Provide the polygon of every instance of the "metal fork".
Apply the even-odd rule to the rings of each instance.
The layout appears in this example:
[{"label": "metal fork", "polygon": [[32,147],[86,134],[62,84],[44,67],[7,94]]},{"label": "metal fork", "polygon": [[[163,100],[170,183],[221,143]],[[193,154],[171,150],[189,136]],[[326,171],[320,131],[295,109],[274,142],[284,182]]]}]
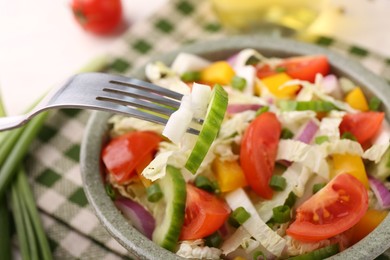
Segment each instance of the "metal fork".
[{"label": "metal fork", "polygon": [[[179,108],[183,95],[148,82],[133,78],[102,73],[83,73],[75,75],[71,78],[63,85],[44,98],[32,111],[27,114],[0,118],[0,131],[15,128],[21,126],[30,120],[36,115],[48,109],[63,108],[75,108],[99,110],[122,114],[163,125],[167,123],[168,117]],[[193,128],[188,128],[187,132],[194,134],[199,134],[199,131]],[[202,123],[202,120],[193,120],[198,123]]]}]

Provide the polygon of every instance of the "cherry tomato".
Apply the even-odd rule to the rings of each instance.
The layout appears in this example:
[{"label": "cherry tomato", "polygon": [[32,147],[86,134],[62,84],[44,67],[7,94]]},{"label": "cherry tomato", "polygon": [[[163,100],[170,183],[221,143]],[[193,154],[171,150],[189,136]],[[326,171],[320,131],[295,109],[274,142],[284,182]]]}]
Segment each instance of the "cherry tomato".
[{"label": "cherry tomato", "polygon": [[262,66],[257,67],[257,76],[261,79],[265,77],[270,76],[279,72],[283,71],[291,77],[295,79],[305,80],[310,82],[314,82],[316,74],[319,73],[325,76],[329,73],[330,68],[327,57],[322,55],[317,55],[313,56],[295,57],[284,59],[275,69],[271,69],[268,65]]},{"label": "cherry tomato", "polygon": [[122,7],[121,0],[72,0],[71,5],[72,10],[75,17],[77,21],[85,30],[98,34],[106,34],[111,32],[118,27],[122,20]]},{"label": "cherry tomato", "polygon": [[368,207],[368,196],[367,191],[363,184],[351,175],[346,173],[338,175],[333,179],[322,189],[297,208],[295,221],[287,228],[287,234],[298,240],[312,242],[330,238],[347,230],[354,226],[363,216],[366,212]]},{"label": "cherry tomato", "polygon": [[371,139],[378,133],[381,127],[384,117],[384,112],[379,112],[370,111],[368,112],[364,112],[352,114],[346,114],[343,119],[339,127],[341,136],[344,132],[349,132],[356,138],[358,142],[364,146]]},{"label": "cherry tomato", "polygon": [[273,194],[272,190],[269,186],[269,182],[272,176],[274,170],[275,162],[281,129],[281,125],[276,116],[270,112],[266,112],[261,114],[250,123],[244,134],[242,141],[240,153],[240,163],[249,186],[260,196],[266,199],[271,199]]},{"label": "cherry tomato", "polygon": [[231,211],[228,205],[214,195],[196,187],[188,183],[186,188],[187,192],[185,215],[184,224],[181,231],[180,240],[191,240],[203,238],[215,232],[221,227],[228,217]]},{"label": "cherry tomato", "polygon": [[160,136],[152,132],[142,131],[134,131],[115,138],[110,141],[104,148],[102,152],[102,159],[109,173],[113,176],[118,183],[123,183],[129,180],[129,178],[135,174],[137,167],[145,161],[152,154],[154,154],[157,149],[158,145],[161,140]]}]

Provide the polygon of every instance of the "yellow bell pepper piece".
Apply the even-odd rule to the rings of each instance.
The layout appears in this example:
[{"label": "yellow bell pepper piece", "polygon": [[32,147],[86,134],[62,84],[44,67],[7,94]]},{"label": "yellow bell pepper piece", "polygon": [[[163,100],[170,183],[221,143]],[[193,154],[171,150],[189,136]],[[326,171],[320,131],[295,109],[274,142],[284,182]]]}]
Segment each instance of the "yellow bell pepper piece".
[{"label": "yellow bell pepper piece", "polygon": [[369,109],[368,103],[366,98],[360,87],[356,87],[347,94],[345,98],[345,102],[346,102],[353,108],[362,111],[368,111]]},{"label": "yellow bell pepper piece", "polygon": [[351,237],[352,238],[352,242],[353,244],[359,241],[366,236],[371,232],[385,219],[388,214],[388,211],[382,210],[368,209],[366,213],[358,223],[352,228],[353,234]]},{"label": "yellow bell pepper piece", "polygon": [[200,75],[201,82],[205,82],[210,84],[214,84],[229,85],[235,73],[233,69],[228,62],[224,61],[218,61],[211,64],[205,68],[201,71],[201,77]]},{"label": "yellow bell pepper piece", "polygon": [[301,87],[298,85],[293,85],[281,87],[282,85],[291,80],[293,79],[285,73],[277,73],[277,74],[266,77],[262,79],[261,80],[261,81],[268,89],[272,94],[279,98],[289,98],[294,97],[296,93],[299,89]]},{"label": "yellow bell pepper piece", "polygon": [[364,164],[362,159],[359,155],[343,154],[334,154],[332,155],[333,161],[333,167],[330,176],[332,178],[339,174],[343,173],[347,173],[352,175],[358,179],[367,189],[369,188],[369,184],[367,175],[366,173]]},{"label": "yellow bell pepper piece", "polygon": [[222,192],[228,192],[247,185],[247,183],[242,169],[238,162],[239,161],[222,161],[217,157],[213,162],[212,168],[216,176],[219,187]]},{"label": "yellow bell pepper piece", "polygon": [[152,155],[147,155],[145,159],[141,162],[140,163],[136,168],[136,172],[140,180],[145,187],[149,187],[152,183],[152,181],[146,178],[142,175],[143,170],[148,166],[153,159]]}]

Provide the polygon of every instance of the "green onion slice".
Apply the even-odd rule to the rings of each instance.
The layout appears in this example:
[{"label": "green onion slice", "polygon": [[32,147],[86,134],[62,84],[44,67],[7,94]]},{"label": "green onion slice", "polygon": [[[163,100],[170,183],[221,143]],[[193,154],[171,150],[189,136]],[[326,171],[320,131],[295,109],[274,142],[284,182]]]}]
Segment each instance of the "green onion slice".
[{"label": "green onion slice", "polygon": [[278,104],[281,110],[284,111],[306,111],[308,110],[318,112],[329,112],[333,110],[337,110],[337,107],[332,103],[328,101],[319,100],[307,101],[284,100],[280,100]]},{"label": "green onion slice", "polygon": [[273,215],[272,219],[277,223],[284,223],[290,220],[291,219],[290,212],[291,212],[290,207],[289,207],[285,205],[283,205],[273,208]]},{"label": "green onion slice", "polygon": [[273,175],[270,180],[269,185],[273,190],[279,191],[283,191],[286,187],[287,183],[286,184],[286,179],[284,177],[277,175]]},{"label": "green onion slice", "polygon": [[210,179],[205,176],[201,175],[199,175],[195,178],[194,182],[195,186],[201,189],[205,190],[209,192],[214,192],[215,190],[214,184],[213,183]]},{"label": "green onion slice", "polygon": [[251,214],[250,213],[246,211],[244,207],[237,207],[231,214],[232,218],[240,225],[241,225],[250,218]]}]

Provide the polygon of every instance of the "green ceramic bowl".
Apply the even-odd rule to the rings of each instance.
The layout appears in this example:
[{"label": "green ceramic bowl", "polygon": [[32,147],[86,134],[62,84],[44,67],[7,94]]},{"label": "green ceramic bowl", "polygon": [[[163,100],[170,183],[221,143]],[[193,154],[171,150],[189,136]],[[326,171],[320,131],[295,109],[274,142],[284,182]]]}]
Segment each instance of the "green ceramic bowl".
[{"label": "green ceramic bowl", "polygon": [[[96,213],[102,224],[115,239],[126,248],[135,259],[180,259],[176,255],[158,246],[141,234],[129,224],[116,208],[105,192],[102,180],[100,154],[101,148],[106,138],[108,113],[94,111],[88,123],[81,149],[81,169],[85,192],[89,201]],[[356,62],[338,55],[326,49],[289,40],[250,36],[248,37],[233,37],[215,41],[201,42],[186,46],[176,51],[152,59],[159,60],[169,64],[179,52],[189,52],[197,54],[211,60],[217,60],[224,59],[244,48],[254,48],[264,55],[270,57],[285,57],[297,55],[318,54],[325,54],[329,59],[332,68],[332,72],[340,76],[345,76],[364,88],[364,92],[369,96],[374,95],[381,98],[388,118],[390,114],[390,88],[386,82],[366,69]],[[390,248],[390,215],[372,233],[353,246],[333,257],[335,259],[373,259]],[[145,78],[143,67],[131,74],[138,78]]]}]

